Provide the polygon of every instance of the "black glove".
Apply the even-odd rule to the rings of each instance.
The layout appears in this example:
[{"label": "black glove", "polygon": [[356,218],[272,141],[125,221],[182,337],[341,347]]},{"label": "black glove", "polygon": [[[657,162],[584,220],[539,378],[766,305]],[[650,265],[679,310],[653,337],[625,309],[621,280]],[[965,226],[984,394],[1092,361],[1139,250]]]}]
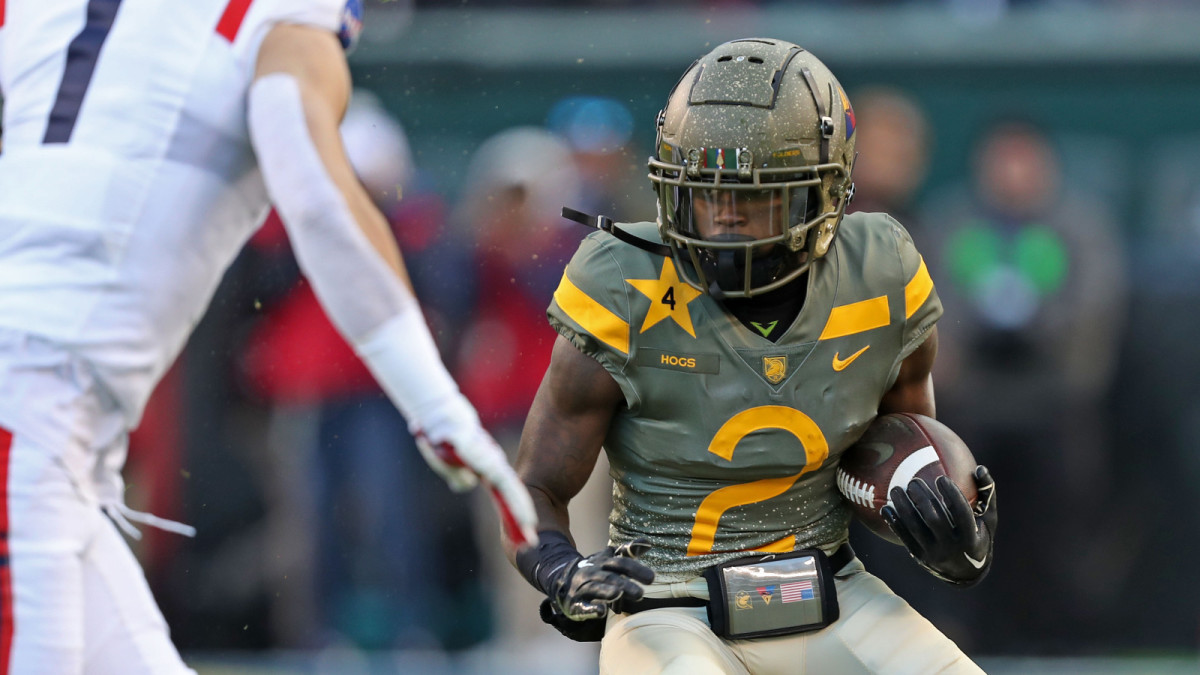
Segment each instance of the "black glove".
[{"label": "black glove", "polygon": [[610,605],[623,598],[635,601],[643,598],[644,590],[640,584],[652,583],[655,575],[651,569],[636,559],[651,547],[647,540],[639,538],[615,548],[610,546],[602,551],[577,560],[555,575],[547,590],[555,610],[570,620],[579,621],[606,617]]},{"label": "black glove", "polygon": [[604,636],[606,616],[610,605],[624,598],[639,600],[645,592],[635,581],[650,583],[654,577],[654,572],[637,560],[649,547],[649,542],[640,538],[616,548],[611,547],[586,558],[581,555],[562,531],[544,530],[539,533],[538,547],[527,547],[516,554],[516,563],[519,571],[536,588],[548,596],[541,604],[539,611],[542,620],[570,639],[583,642],[599,641]]},{"label": "black glove", "polygon": [[947,477],[941,476],[935,481],[940,500],[922,479],[915,479],[909,483],[907,490],[897,487],[890,492],[891,504],[881,508],[881,515],[917,562],[938,578],[957,585],[969,586],[979,582],[986,574],[992,562],[993,541],[998,519],[994,479],[985,467],[979,465],[974,473],[978,494],[973,510],[959,488]]},{"label": "black glove", "polygon": [[606,620],[602,618],[580,621],[571,620],[555,609],[555,604],[548,598],[544,598],[539,608],[539,615],[542,621],[558,630],[562,635],[578,642],[597,642],[601,641],[606,630]]}]

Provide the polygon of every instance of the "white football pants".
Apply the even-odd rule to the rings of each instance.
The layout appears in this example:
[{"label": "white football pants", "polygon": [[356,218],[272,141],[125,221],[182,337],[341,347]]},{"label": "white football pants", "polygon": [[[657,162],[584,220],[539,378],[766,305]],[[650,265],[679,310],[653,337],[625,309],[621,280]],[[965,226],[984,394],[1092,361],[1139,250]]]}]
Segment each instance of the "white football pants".
[{"label": "white football pants", "polygon": [[[867,572],[856,558],[834,575],[841,617],[823,630],[778,637],[743,640],[722,640],[710,630],[705,608],[661,608],[630,615],[610,615],[601,645],[600,668],[601,675],[794,675],[834,673],[841,675],[910,675],[959,674],[980,675],[984,673],[955,644],[876,577]],[[691,582],[648,585],[647,597],[709,597],[705,580],[699,577]]]},{"label": "white football pants", "polygon": [[[73,356],[35,339],[2,331],[0,338],[0,645],[0,674],[94,675],[190,673],[170,641],[167,626],[154,601],[141,568],[113,522],[105,516],[97,497],[123,462],[126,436],[120,411],[88,375],[88,368]],[[67,465],[90,457],[91,467]]]}]

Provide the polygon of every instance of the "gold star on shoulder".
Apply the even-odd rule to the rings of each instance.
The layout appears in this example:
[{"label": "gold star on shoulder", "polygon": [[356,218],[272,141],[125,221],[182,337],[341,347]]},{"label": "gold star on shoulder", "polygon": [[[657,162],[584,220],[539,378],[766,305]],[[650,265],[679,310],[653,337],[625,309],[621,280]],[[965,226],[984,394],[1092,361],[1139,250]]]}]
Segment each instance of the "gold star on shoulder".
[{"label": "gold star on shoulder", "polygon": [[626,279],[625,281],[650,299],[651,305],[639,332],[644,332],[665,318],[669,317],[695,339],[696,335],[688,308],[689,304],[703,293],[679,279],[672,258],[666,257],[658,279]]}]

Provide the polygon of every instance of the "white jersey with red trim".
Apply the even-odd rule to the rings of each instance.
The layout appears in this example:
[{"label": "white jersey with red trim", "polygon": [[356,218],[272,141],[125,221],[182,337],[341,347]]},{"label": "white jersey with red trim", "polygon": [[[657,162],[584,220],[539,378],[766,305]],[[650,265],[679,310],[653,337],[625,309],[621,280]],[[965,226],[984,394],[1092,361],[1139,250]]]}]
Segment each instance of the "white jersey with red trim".
[{"label": "white jersey with red trim", "polygon": [[0,5],[0,87],[3,93],[3,152],[0,156],[0,326],[46,338],[82,356],[119,401],[130,423],[136,422],[155,384],[177,355],[207,305],[224,271],[268,212],[268,196],[249,140],[245,102],[261,40],[272,25],[285,21],[339,30],[346,0],[8,0]]}]

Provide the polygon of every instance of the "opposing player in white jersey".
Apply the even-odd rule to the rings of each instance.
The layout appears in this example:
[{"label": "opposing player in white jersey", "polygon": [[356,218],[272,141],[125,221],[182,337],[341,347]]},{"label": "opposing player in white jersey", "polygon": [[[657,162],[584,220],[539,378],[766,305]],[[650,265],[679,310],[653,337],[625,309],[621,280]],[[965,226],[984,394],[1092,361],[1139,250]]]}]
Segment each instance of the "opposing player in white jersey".
[{"label": "opposing player in white jersey", "polygon": [[329,314],[407,418],[429,463],[458,490],[483,480],[495,498],[508,535],[532,543],[534,514],[528,494],[445,370],[409,286],[399,250],[383,218],[355,178],[341,146],[337,127],[348,100],[351,80],[343,50],[361,26],[361,0],[11,0],[0,2],[0,83],[4,99],[4,146],[0,161],[0,540],[0,673],[186,673],[136,561],[114,525],[172,525],[124,507],[121,476],[128,430],[136,425],[152,389],[180,350],[228,265],[274,203],[281,213],[300,263]]}]

